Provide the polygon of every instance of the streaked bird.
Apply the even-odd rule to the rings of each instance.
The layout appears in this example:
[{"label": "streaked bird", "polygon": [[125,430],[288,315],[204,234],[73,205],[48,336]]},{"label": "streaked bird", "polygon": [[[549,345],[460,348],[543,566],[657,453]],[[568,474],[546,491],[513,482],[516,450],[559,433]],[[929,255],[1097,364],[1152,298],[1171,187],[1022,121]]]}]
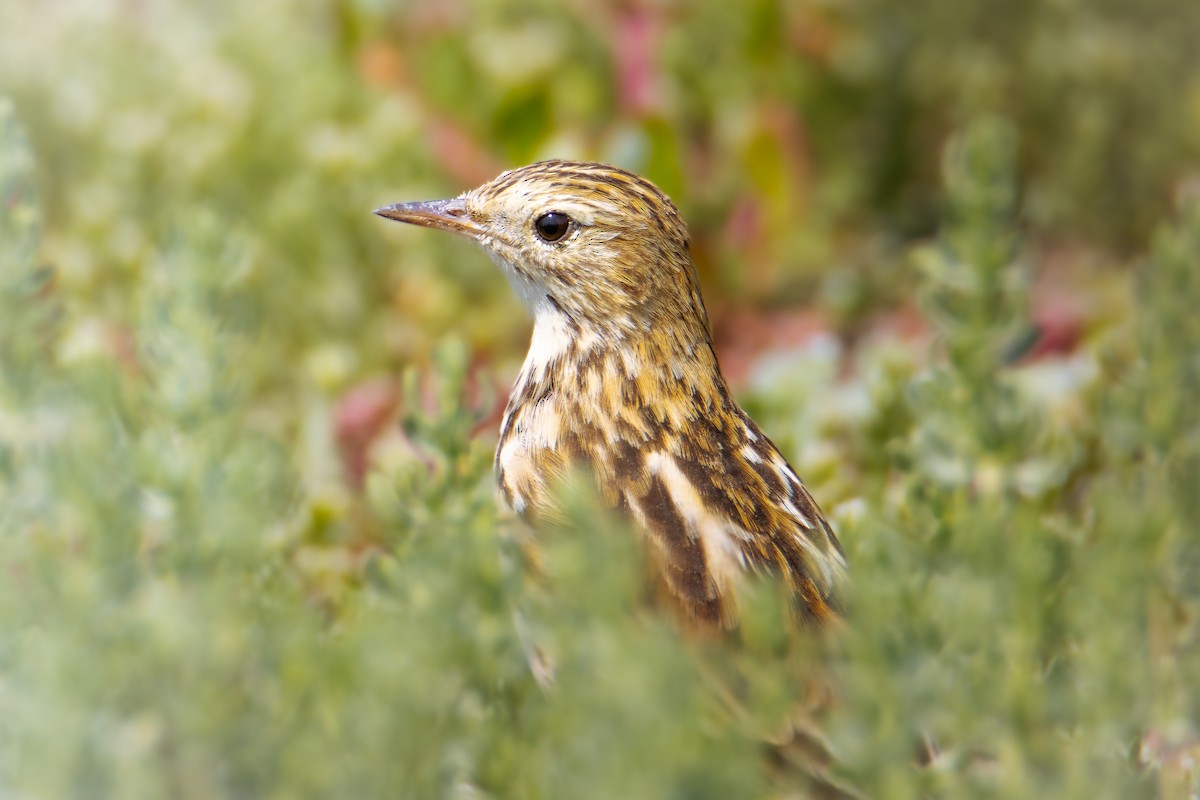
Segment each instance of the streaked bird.
[{"label": "streaked bird", "polygon": [[771,570],[783,575],[794,590],[801,617],[821,621],[838,614],[837,594],[847,567],[841,545],[810,494],[776,447],[731,397],[713,350],[710,326],[689,248],[688,230],[675,205],[649,181],[622,169],[594,163],[549,160],[506,172],[454,199],[396,204],[375,211],[388,219],[460,233],[478,242],[499,266],[535,318],[531,344],[505,410],[495,461],[496,476],[505,502],[532,521],[553,510],[554,486],[575,466],[589,470],[605,503],[634,521],[645,534],[665,587],[686,618],[703,627],[730,627],[736,623],[736,585],[745,571]]}]

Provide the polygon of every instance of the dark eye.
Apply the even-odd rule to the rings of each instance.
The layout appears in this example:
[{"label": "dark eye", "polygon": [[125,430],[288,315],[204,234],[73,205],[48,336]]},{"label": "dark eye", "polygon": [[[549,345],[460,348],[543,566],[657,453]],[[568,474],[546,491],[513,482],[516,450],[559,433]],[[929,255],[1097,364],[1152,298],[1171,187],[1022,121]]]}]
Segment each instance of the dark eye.
[{"label": "dark eye", "polygon": [[559,212],[550,212],[539,217],[535,222],[535,229],[539,237],[546,242],[555,242],[561,240],[569,230],[571,221],[567,215]]}]

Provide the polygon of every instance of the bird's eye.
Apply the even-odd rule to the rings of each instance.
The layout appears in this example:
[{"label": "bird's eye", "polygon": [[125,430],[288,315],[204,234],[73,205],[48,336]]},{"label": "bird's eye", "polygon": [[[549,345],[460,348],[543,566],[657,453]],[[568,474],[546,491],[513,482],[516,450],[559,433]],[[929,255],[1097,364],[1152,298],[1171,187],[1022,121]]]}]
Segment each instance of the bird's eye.
[{"label": "bird's eye", "polygon": [[562,239],[567,233],[570,227],[571,221],[567,215],[559,212],[551,212],[538,217],[533,225],[539,237],[546,242],[556,242]]}]

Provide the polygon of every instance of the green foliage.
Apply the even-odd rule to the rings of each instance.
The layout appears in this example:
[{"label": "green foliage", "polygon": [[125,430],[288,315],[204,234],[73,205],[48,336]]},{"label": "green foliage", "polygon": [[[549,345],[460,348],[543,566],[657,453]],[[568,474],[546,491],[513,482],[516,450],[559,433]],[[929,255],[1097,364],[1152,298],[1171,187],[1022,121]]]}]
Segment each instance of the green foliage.
[{"label": "green foliage", "polygon": [[[1019,373],[1005,367],[1012,337],[1025,313],[1013,246],[1012,131],[991,120],[972,127],[948,147],[945,168],[949,208],[939,251],[922,253],[927,311],[947,358],[911,384],[913,426],[905,453],[902,501],[886,503],[848,537],[856,570],[855,613],[840,674],[849,702],[832,720],[858,783],[880,796],[1123,796],[1149,796],[1155,789],[1132,757],[1148,730],[1167,730],[1174,741],[1189,741],[1192,694],[1182,683],[1200,662],[1194,639],[1195,601],[1195,551],[1181,508],[1164,491],[1172,480],[1120,457],[1097,465],[1082,458],[1085,451],[1108,449],[1108,427],[1123,427],[1141,449],[1155,439],[1153,416],[1097,413],[1086,424],[1058,430],[1043,404],[1021,390]],[[1148,276],[1140,326],[1151,345],[1139,351],[1123,391],[1128,402],[1171,405],[1195,365],[1196,342],[1189,322],[1163,337],[1159,313],[1200,296],[1187,273],[1195,272],[1194,217],[1181,233],[1163,236],[1154,273]],[[1187,446],[1192,422],[1172,414],[1169,450]],[[923,749],[932,750],[930,766],[915,780],[909,763]],[[1168,380],[1154,378],[1167,363]],[[1155,708],[1172,711],[1156,720]]]},{"label": "green foliage", "polygon": [[[593,6],[477,0],[456,5],[326,0],[197,3],[0,3],[0,181],[0,795],[23,797],[798,797],[827,774],[874,797],[1185,797],[1194,792],[1200,694],[1200,550],[1196,533],[1200,371],[1200,205],[1186,203],[1142,258],[1129,259],[1186,184],[1199,147],[1194,2],[1015,2],[1002,11],[952,0]],[[461,243],[383,227],[368,211],[388,201],[452,194],[504,167],[550,154],[612,159],[657,179],[684,207],[718,324],[727,304],[813,302],[837,320],[837,334],[754,361],[746,401],[831,512],[853,565],[848,624],[827,636],[791,631],[775,584],[748,586],[743,627],[729,640],[693,641],[647,604],[637,542],[578,492],[560,529],[532,534],[498,510],[491,479],[492,367],[502,384],[526,340],[504,281]],[[1087,238],[1071,290],[1103,306],[1065,357],[1030,357],[1053,242]],[[356,391],[387,385],[361,490],[352,469]],[[926,352],[871,325],[893,299],[915,296],[934,343]],[[911,240],[938,227],[935,245]]]}]

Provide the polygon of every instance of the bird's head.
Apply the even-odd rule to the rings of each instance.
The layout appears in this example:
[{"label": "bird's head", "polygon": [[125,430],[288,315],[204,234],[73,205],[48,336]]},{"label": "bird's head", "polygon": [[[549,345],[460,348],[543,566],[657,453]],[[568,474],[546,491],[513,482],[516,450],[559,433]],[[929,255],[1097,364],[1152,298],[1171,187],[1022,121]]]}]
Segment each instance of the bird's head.
[{"label": "bird's head", "polygon": [[689,251],[687,227],[672,202],[651,183],[625,170],[592,162],[546,161],[503,173],[490,182],[450,200],[401,203],[376,210],[385,218],[460,233],[478,241],[502,268],[521,297],[535,314],[555,312],[598,333],[628,335],[666,325],[707,331],[708,325]]}]

